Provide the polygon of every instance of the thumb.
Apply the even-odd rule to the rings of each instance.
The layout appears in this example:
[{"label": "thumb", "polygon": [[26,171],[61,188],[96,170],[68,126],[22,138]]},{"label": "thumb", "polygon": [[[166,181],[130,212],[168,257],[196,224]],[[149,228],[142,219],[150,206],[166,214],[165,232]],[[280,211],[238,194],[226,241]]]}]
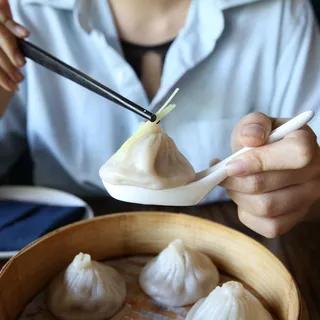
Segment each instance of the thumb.
[{"label": "thumb", "polygon": [[233,131],[231,139],[231,144],[233,152],[234,152],[244,147],[257,147],[265,144],[267,140],[272,129],[273,119],[261,113],[252,113],[242,118]]}]

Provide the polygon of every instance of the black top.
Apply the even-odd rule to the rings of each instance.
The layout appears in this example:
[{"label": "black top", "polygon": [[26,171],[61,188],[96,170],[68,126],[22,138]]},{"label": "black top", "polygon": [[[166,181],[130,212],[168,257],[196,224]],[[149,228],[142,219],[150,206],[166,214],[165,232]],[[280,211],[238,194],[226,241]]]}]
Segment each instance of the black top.
[{"label": "black top", "polygon": [[158,45],[152,46],[147,46],[135,44],[122,40],[121,39],[121,44],[122,48],[125,58],[135,71],[140,80],[141,76],[141,62],[142,58],[146,53],[150,52],[154,52],[159,53],[162,59],[162,65],[164,62],[164,60],[169,49],[171,45],[174,40]]}]

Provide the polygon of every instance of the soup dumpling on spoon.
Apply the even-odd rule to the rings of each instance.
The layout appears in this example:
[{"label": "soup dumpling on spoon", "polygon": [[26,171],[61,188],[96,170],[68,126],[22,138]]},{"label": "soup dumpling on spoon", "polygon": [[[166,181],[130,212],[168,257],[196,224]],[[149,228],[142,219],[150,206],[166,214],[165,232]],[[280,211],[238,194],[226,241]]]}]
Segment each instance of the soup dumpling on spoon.
[{"label": "soup dumpling on spoon", "polygon": [[[133,186],[153,190],[160,190],[174,188],[186,185],[195,180],[195,172],[192,166],[183,154],[179,150],[175,143],[162,129],[158,123],[146,122],[141,124],[139,128],[121,147],[102,167],[99,172],[101,179],[105,182],[112,185],[120,185]],[[157,121],[159,121],[176,107],[173,105],[165,105],[157,112]]]}]

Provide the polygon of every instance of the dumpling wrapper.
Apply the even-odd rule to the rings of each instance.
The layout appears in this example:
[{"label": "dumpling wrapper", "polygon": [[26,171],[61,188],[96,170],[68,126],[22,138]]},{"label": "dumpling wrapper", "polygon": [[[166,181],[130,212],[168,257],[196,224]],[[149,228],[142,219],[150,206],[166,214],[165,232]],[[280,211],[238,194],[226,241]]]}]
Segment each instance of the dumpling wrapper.
[{"label": "dumpling wrapper", "polygon": [[170,243],[168,247],[161,251],[159,255],[150,261],[141,271],[139,279],[140,286],[144,292],[155,300],[164,305],[177,307],[189,305],[194,303],[200,299],[207,296],[219,283],[219,273],[216,267],[210,258],[204,254],[188,247],[179,239]]},{"label": "dumpling wrapper", "polygon": [[220,287],[216,287],[210,294],[209,296],[198,301],[190,310],[185,320],[271,320],[273,319],[269,312],[265,309],[258,299],[245,289],[242,284],[234,281],[229,281]]},{"label": "dumpling wrapper", "polygon": [[50,283],[46,293],[46,301],[49,311],[59,319],[64,320],[104,320],[114,315],[122,306],[126,297],[126,286],[125,279],[113,268],[97,261],[92,261],[90,255],[81,253],[74,258],[73,262]]},{"label": "dumpling wrapper", "polygon": [[192,166],[186,158],[178,149],[175,143],[161,128],[158,124],[152,123],[144,123],[134,135],[104,164],[99,173],[102,180],[110,184],[134,186],[148,189],[157,190],[173,188],[185,185],[195,180],[195,172]]}]

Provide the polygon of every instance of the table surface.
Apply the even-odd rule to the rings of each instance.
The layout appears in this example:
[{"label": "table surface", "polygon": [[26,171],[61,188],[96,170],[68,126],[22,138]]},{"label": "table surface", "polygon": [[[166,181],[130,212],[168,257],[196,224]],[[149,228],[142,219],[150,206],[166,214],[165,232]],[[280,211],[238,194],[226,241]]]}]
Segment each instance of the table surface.
[{"label": "table surface", "polygon": [[[305,300],[309,314],[311,320],[320,320],[320,219],[312,220],[301,223],[288,233],[280,237],[273,239],[267,239],[255,233],[243,225],[242,225],[237,216],[237,207],[231,202],[220,203],[202,206],[176,208],[178,207],[167,207],[145,206],[129,204],[109,199],[85,199],[93,209],[96,215],[121,212],[144,211],[159,211],[185,213],[193,215],[217,222],[237,230],[253,238],[264,245],[270,250],[284,263],[295,279]],[[6,261],[0,260],[0,269]]]}]

